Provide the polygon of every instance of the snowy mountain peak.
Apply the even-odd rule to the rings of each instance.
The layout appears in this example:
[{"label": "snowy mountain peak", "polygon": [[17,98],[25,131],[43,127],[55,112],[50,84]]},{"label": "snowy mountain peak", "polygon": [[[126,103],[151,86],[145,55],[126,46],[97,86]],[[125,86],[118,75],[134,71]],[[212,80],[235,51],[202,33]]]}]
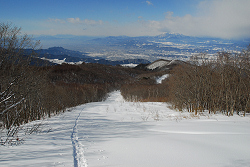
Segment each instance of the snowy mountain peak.
[{"label": "snowy mountain peak", "polygon": [[185,37],[185,35],[177,33],[164,33],[155,37],[158,38],[178,38]]}]

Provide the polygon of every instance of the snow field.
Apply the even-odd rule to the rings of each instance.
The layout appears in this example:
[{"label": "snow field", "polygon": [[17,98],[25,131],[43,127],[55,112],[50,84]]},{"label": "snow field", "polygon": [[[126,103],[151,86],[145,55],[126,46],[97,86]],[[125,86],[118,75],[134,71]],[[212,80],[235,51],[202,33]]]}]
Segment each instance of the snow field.
[{"label": "snow field", "polygon": [[122,97],[119,90],[110,94],[110,96],[106,101],[91,103],[75,107],[70,111],[46,120],[42,121],[44,125],[42,132],[37,134],[32,134],[26,138],[24,144],[17,146],[5,147],[1,147],[0,156],[0,166],[72,166],[76,167],[85,166],[94,167],[105,166],[109,167],[113,166],[120,167],[150,167],[154,166],[161,167],[169,166],[174,167],[180,167],[184,166],[189,167],[204,166],[211,167],[247,167],[250,163],[250,118],[237,116],[229,117],[221,115],[213,115],[195,116],[191,113],[182,112],[177,112],[169,108],[167,103],[139,102],[125,102]]}]

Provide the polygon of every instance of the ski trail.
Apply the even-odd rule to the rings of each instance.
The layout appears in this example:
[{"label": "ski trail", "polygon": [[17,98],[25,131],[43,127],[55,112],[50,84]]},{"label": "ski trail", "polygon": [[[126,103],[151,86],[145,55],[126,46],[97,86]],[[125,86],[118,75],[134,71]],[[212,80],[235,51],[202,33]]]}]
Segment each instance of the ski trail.
[{"label": "ski trail", "polygon": [[84,151],[83,146],[79,140],[78,137],[78,130],[77,128],[78,120],[81,114],[81,111],[75,121],[75,126],[74,124],[73,130],[71,135],[71,139],[73,148],[74,166],[75,167],[87,167],[87,162],[84,156]]}]

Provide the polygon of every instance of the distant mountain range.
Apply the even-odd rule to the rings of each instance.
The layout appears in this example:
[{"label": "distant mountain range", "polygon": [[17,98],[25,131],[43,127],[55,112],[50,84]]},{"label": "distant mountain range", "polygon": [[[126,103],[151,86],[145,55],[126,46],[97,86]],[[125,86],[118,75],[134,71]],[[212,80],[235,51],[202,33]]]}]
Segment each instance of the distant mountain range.
[{"label": "distant mountain range", "polygon": [[[78,51],[69,50],[62,47],[50,47],[52,48],[35,50],[36,53],[38,53],[37,55],[40,59],[47,60],[55,64],[68,63],[74,64],[86,62],[84,63],[96,63],[108,65],[114,65],[133,64],[146,64],[150,63],[150,61],[143,59],[128,59],[117,61],[106,60],[102,58],[98,59],[95,58],[95,59],[88,56],[84,53],[82,53]],[[28,54],[32,52],[33,50],[26,49],[26,54]]]},{"label": "distant mountain range", "polygon": [[167,33],[156,36],[144,36],[136,37],[120,36],[98,37],[77,36],[67,35],[48,36],[44,36],[36,37],[35,39],[41,40],[42,46],[48,46],[49,49],[41,50],[42,54],[50,50],[49,53],[55,55],[60,55],[60,49],[53,51],[49,47],[60,46],[65,48],[71,50],[71,52],[67,52],[66,50],[63,50],[63,54],[70,56],[82,58],[103,59],[111,61],[119,61],[127,59],[145,59],[151,62],[160,59],[172,59],[187,60],[191,55],[202,53],[206,53],[211,56],[216,53],[221,51],[234,52],[242,51],[244,49],[250,44],[250,39],[243,39],[239,40],[214,38],[200,37],[195,37],[187,36],[180,34]]}]

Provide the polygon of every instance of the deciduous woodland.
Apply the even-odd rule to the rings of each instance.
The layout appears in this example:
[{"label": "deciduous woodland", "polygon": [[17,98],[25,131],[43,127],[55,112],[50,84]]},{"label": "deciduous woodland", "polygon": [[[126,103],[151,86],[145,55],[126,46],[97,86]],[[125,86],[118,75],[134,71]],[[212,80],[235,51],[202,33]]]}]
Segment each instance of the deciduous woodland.
[{"label": "deciduous woodland", "polygon": [[109,66],[97,64],[89,64],[73,65],[65,64],[53,66],[41,67],[32,66],[22,67],[22,65],[9,64],[5,63],[7,72],[2,71],[1,80],[1,98],[3,99],[1,107],[1,119],[6,127],[10,127],[14,124],[18,125],[24,123],[56,114],[63,111],[67,108],[90,102],[104,100],[108,92],[119,89],[120,85],[127,82],[127,80],[132,80],[134,76],[139,74],[139,71],[128,68],[125,68],[117,66]]},{"label": "deciduous woodland", "polygon": [[150,77],[142,77],[141,81],[131,84],[123,85],[121,89],[123,97],[128,100],[151,101],[161,101],[170,102],[173,106],[181,111],[186,108],[190,112],[201,112],[208,111],[211,113],[222,112],[229,116],[234,114],[235,111],[238,115],[242,111],[244,116],[246,112],[250,112],[250,48],[237,54],[223,53],[218,53],[215,59],[209,60],[207,56],[203,54],[192,58],[189,63],[184,63],[175,67],[171,72],[170,76],[161,84],[154,84]]},{"label": "deciduous woodland", "polygon": [[[79,65],[73,65],[67,64],[48,66],[44,60],[41,66],[41,60],[35,58],[37,54],[24,55],[24,48],[36,48],[38,43],[33,41],[26,35],[20,35],[20,29],[9,24],[2,24],[0,26],[0,119],[1,127],[9,129],[8,134],[11,136],[17,132],[19,125],[35,120],[42,119],[63,112],[68,108],[76,106],[80,104],[97,101],[105,99],[108,93],[114,90],[120,89],[123,96],[126,100],[133,101],[153,101],[170,102],[176,108],[180,110],[186,109],[190,112],[195,112],[195,113],[207,111],[211,113],[221,112],[227,115],[232,115],[243,111],[244,115],[250,111],[250,48],[237,54],[223,53],[218,53],[216,59],[210,60],[205,55],[201,56],[193,57],[190,62],[175,66],[172,71],[152,71],[141,68],[135,69],[125,67],[86,63]],[[171,75],[160,84],[156,84],[156,78],[167,73]]]},{"label": "deciduous woodland", "polygon": [[172,72],[173,73],[169,79],[168,85],[172,89],[169,89],[169,93],[170,101],[174,106],[180,110],[186,109],[191,112],[202,112],[207,110],[211,113],[222,112],[228,115],[233,115],[236,111],[238,114],[243,111],[244,115],[250,111],[250,48],[244,51],[238,54],[220,53],[219,52],[215,60],[210,61],[205,58],[198,59],[197,57],[192,61],[190,65],[184,65],[176,67]]}]

